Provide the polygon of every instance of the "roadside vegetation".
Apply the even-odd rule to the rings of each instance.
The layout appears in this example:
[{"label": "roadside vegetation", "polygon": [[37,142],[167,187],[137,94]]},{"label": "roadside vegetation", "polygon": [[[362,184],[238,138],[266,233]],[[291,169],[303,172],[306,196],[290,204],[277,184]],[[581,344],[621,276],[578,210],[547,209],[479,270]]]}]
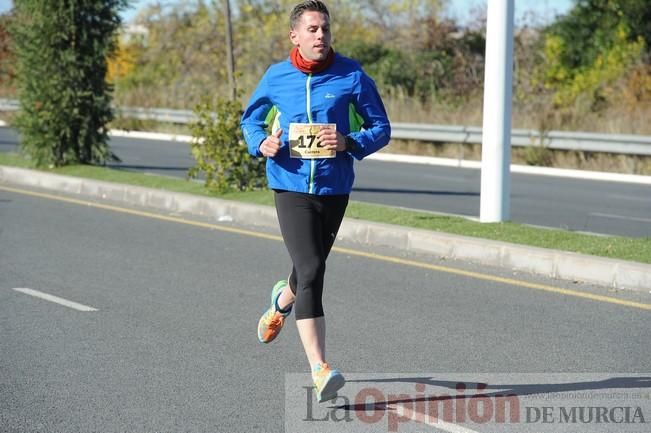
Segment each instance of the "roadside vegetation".
[{"label": "roadside vegetation", "polygon": [[[651,4],[646,0],[576,0],[570,12],[549,22],[534,16],[518,24],[515,34],[513,127],[534,129],[542,132],[554,129],[641,134],[651,134],[651,45]],[[405,2],[382,0],[330,0],[336,50],[359,61],[377,82],[393,121],[472,125],[481,126],[485,39],[485,11],[477,11],[475,21],[463,26],[452,20],[441,18],[445,0],[420,0]],[[124,26],[114,55],[108,58],[107,81],[113,85],[116,105],[193,109],[207,95],[228,100],[229,92],[226,66],[225,21],[221,2],[195,1],[179,2],[172,6],[155,5],[141,11],[132,26]],[[232,0],[236,79],[243,103],[267,67],[272,63],[287,57],[290,46],[286,36],[287,14],[295,0]],[[0,16],[0,95],[16,96],[16,74],[13,49],[16,41],[7,30],[16,13]]]},{"label": "roadside vegetation", "polygon": [[[531,22],[521,23],[516,32],[514,48],[515,79],[514,90],[513,127],[548,131],[552,129],[651,134],[651,75],[650,48],[651,40],[651,4],[644,0],[579,0],[569,14],[544,25],[533,16]],[[462,27],[453,21],[440,19],[443,2],[436,0],[408,2],[368,0],[331,0],[336,50],[359,61],[377,82],[393,121],[473,125],[481,126],[485,40],[485,19],[481,10],[472,24]],[[109,79],[116,83],[116,104],[193,108],[207,92],[222,97],[228,96],[225,46],[223,42],[224,24],[223,13],[206,2],[189,2],[173,8],[154,7],[142,13],[137,21],[146,33],[122,39],[117,57],[111,61]],[[290,46],[285,33],[287,13],[294,0],[274,1],[237,1],[239,13],[234,18],[237,82],[245,100],[269,64],[286,58]]]},{"label": "roadside vegetation", "polygon": [[[549,130],[562,130],[651,135],[651,3],[645,0],[576,0],[568,14],[550,19],[530,15],[516,26],[514,49],[514,78],[513,127],[538,130],[542,138]],[[377,82],[392,121],[481,126],[485,39],[485,10],[477,10],[473,21],[463,25],[444,17],[445,0],[420,0],[405,2],[385,0],[330,0],[336,50],[359,61]],[[194,109],[200,104],[213,104],[231,94],[226,63],[224,1],[197,0],[156,4],[141,11],[133,23],[123,25],[119,37],[110,40],[100,55],[108,61],[104,70],[97,69],[96,77],[104,76],[115,105]],[[231,0],[238,102],[242,105],[269,64],[287,57],[290,46],[286,36],[287,14],[295,0]],[[532,165],[545,165],[644,174],[651,173],[649,158],[624,158],[580,152],[569,154],[549,151],[540,140],[524,150],[514,150],[514,161]],[[11,31],[25,5],[48,3],[20,0],[13,12],[0,16],[0,97],[17,97],[21,81],[17,56],[21,49],[21,32]],[[109,126],[128,129],[171,129],[151,122],[120,118],[118,112]],[[391,149],[431,155],[432,150],[416,150],[419,146],[395,141]],[[100,145],[90,159],[101,160],[112,156]],[[123,8],[125,1],[97,2]],[[458,149],[472,159],[472,149]],[[101,119],[112,120],[105,113]],[[101,134],[93,140],[102,142]],[[428,146],[435,151],[441,147]]]}]

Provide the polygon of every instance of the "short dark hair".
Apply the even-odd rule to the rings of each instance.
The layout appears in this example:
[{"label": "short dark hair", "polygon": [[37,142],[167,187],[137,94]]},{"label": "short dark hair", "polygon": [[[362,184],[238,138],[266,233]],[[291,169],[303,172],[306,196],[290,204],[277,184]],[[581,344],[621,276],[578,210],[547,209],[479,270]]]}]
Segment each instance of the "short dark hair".
[{"label": "short dark hair", "polygon": [[329,12],[326,6],[322,1],[318,0],[306,0],[296,5],[292,10],[290,16],[290,28],[294,29],[304,12],[309,11],[319,12],[325,15],[330,18]]}]

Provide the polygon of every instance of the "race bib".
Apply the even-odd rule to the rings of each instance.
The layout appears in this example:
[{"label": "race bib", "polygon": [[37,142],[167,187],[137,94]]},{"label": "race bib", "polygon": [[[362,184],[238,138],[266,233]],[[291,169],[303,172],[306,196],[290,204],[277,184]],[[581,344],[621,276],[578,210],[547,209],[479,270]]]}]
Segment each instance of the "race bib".
[{"label": "race bib", "polygon": [[311,124],[299,123],[290,123],[289,134],[290,154],[291,158],[312,159],[336,158],[336,150],[328,150],[321,147],[321,143],[317,140],[317,135],[322,127],[326,126],[336,130],[336,124],[315,123]]}]

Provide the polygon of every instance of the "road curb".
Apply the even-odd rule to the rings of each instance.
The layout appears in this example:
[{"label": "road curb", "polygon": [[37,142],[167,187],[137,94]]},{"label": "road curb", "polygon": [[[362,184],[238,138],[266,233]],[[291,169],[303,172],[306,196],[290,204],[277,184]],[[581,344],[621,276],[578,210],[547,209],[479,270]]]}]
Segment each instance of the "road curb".
[{"label": "road curb", "polygon": [[[345,218],[337,238],[363,244],[394,247],[409,252],[431,254],[441,257],[471,261],[476,263],[538,274],[553,278],[590,283],[614,288],[641,291],[651,289],[651,265],[639,263],[521,245],[437,232]],[[0,183],[26,186],[131,205],[151,208],[170,213],[183,213],[212,218],[217,222],[231,221],[238,223],[268,227],[278,230],[276,211],[273,207],[238,202],[115,183],[61,175],[14,167],[0,166]]]}]

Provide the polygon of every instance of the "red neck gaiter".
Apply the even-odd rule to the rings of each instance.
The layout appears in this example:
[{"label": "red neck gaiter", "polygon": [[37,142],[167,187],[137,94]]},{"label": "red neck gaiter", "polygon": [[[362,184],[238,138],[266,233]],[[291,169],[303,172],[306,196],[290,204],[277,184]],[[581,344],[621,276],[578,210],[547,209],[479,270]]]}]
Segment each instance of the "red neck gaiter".
[{"label": "red neck gaiter", "polygon": [[311,74],[322,72],[332,65],[334,61],[335,55],[334,51],[331,47],[326,58],[324,61],[314,61],[306,59],[301,55],[298,48],[294,47],[290,53],[290,60],[294,67],[305,73]]}]

